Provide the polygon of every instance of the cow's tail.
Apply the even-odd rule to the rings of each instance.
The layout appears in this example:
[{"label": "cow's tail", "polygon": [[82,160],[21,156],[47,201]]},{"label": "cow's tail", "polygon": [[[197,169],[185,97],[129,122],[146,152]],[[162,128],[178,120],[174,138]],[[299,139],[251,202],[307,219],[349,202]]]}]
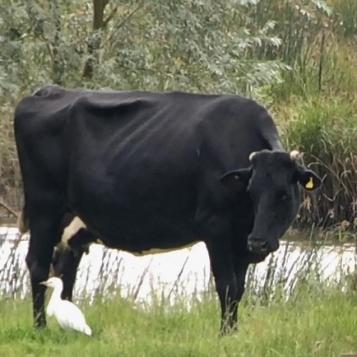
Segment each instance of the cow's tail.
[{"label": "cow's tail", "polygon": [[25,207],[23,207],[23,208],[19,214],[17,220],[17,225],[20,233],[22,234],[26,233],[29,229],[29,221],[28,217],[26,213]]}]

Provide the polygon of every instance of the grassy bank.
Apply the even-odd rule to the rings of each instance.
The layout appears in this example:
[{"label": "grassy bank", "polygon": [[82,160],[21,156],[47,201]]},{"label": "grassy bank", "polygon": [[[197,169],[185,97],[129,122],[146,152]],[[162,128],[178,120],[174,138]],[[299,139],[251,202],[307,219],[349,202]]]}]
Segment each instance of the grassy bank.
[{"label": "grassy bank", "polygon": [[94,337],[90,338],[70,332],[63,332],[52,319],[49,323],[49,329],[39,332],[32,330],[29,301],[1,301],[0,306],[0,356],[67,356],[76,354],[90,356],[252,356],[256,357],[283,356],[310,356],[338,356],[344,352],[357,352],[357,296],[355,291],[344,295],[337,290],[311,291],[304,289],[288,302],[271,302],[268,306],[258,303],[254,305],[248,299],[240,306],[240,331],[223,339],[218,336],[218,305],[212,298],[202,303],[194,303],[191,313],[181,305],[169,308],[163,304],[145,309],[137,308],[125,301],[97,302],[90,306],[81,305],[94,332]]}]

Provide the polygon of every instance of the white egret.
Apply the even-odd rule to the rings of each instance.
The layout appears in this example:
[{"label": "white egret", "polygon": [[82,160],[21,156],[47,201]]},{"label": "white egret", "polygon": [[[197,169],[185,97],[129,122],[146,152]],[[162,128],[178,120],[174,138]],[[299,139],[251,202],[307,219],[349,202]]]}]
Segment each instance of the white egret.
[{"label": "white egret", "polygon": [[47,307],[46,312],[48,316],[54,316],[59,324],[63,329],[72,329],[83,333],[91,337],[92,332],[86,321],[84,316],[80,309],[74,304],[67,300],[62,300],[61,295],[63,288],[63,283],[61,279],[57,277],[50,277],[47,281],[41,282],[41,284],[54,289],[50,299]]}]

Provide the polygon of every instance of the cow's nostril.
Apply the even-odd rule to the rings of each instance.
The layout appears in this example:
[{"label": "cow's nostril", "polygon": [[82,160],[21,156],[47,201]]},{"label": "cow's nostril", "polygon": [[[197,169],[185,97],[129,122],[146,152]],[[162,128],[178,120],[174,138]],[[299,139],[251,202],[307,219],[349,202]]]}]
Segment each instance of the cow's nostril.
[{"label": "cow's nostril", "polygon": [[248,248],[251,252],[260,253],[264,253],[268,251],[268,242],[264,240],[256,239],[249,239],[248,242]]},{"label": "cow's nostril", "polygon": [[267,244],[266,243],[265,241],[256,240],[252,240],[248,242],[250,243],[249,244],[256,247],[263,247]]},{"label": "cow's nostril", "polygon": [[267,249],[268,247],[268,243],[265,241],[263,241],[261,245],[261,248]]}]

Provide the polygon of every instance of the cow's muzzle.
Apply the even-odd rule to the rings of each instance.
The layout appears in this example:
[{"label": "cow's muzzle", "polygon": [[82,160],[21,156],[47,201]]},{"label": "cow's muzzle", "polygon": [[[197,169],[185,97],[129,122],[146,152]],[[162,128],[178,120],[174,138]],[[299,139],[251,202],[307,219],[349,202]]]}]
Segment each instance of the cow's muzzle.
[{"label": "cow's muzzle", "polygon": [[248,249],[251,253],[262,255],[268,254],[275,251],[279,248],[279,244],[278,241],[274,242],[270,242],[264,239],[260,238],[253,237],[249,237],[247,245]]}]

